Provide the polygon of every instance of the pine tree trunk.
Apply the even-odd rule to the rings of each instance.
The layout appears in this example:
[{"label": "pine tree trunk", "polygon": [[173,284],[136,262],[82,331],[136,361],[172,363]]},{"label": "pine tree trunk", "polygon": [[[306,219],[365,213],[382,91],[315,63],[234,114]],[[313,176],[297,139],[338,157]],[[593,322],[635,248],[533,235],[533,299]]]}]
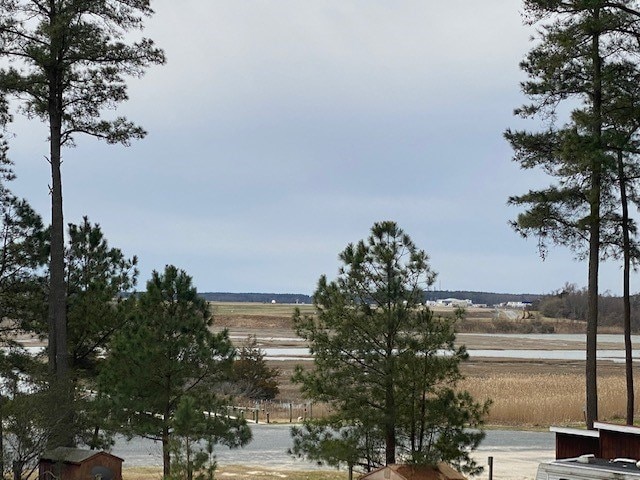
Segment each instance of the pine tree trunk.
[{"label": "pine tree trunk", "polygon": [[[55,446],[74,446],[72,422],[73,417],[72,392],[69,380],[67,346],[66,291],[64,279],[64,224],[62,198],[61,167],[62,121],[63,111],[62,100],[63,82],[62,67],[56,63],[58,42],[52,40],[50,56],[52,63],[48,70],[48,108],[50,136],[51,193],[51,236],[49,274],[49,307],[48,311],[49,333],[49,366],[55,394],[59,401],[59,417],[54,424],[51,443]],[[50,1],[52,29],[56,27],[56,11],[55,2]]]},{"label": "pine tree trunk", "polygon": [[[590,207],[589,236],[588,308],[586,352],[586,423],[588,429],[593,429],[593,424],[598,418],[597,379],[597,358],[598,290],[598,278],[600,255],[600,206],[602,167],[601,163],[602,145],[602,79],[601,75],[602,63],[599,50],[600,42],[600,34],[596,32],[592,36],[593,88],[592,94],[593,108],[593,123],[592,132],[595,142],[595,148],[592,152],[591,167],[591,182],[589,199]],[[593,19],[596,24],[600,17],[600,11],[597,7],[593,12]]]},{"label": "pine tree trunk", "polygon": [[393,388],[393,383],[389,378],[385,387],[386,392],[385,409],[386,409],[385,416],[385,457],[386,465],[395,464],[396,444],[395,419],[395,400]]},{"label": "pine tree trunk", "polygon": [[395,342],[395,324],[394,309],[396,308],[392,301],[393,294],[391,290],[394,278],[392,265],[389,262],[386,266],[386,316],[386,355],[387,359],[385,375],[385,420],[384,424],[385,428],[385,459],[386,465],[395,464],[396,450],[396,413],[395,390],[395,360],[394,356]]},{"label": "pine tree trunk", "polygon": [[187,475],[187,480],[193,480],[193,466],[191,458],[191,447],[189,435],[187,435],[186,438],[186,453]]},{"label": "pine tree trunk", "polygon": [[[165,479],[169,478],[170,474],[170,461],[169,438],[169,428],[165,420],[165,424],[162,431],[162,440],[163,462],[163,478]],[[165,415],[165,419],[168,418]]]},{"label": "pine tree trunk", "polygon": [[629,225],[628,202],[626,188],[626,179],[624,169],[624,161],[622,152],[618,150],[618,172],[622,214],[623,240],[623,298],[624,320],[625,365],[627,398],[626,419],[627,425],[633,425],[634,421],[634,402],[633,360],[631,334],[630,280],[631,252]]},{"label": "pine tree trunk", "polygon": [[596,358],[597,350],[598,294],[599,244],[599,232],[593,232],[599,229],[599,221],[597,225],[592,225],[590,228],[591,233],[590,244],[589,267],[588,294],[588,309],[587,328],[586,351],[586,421],[588,429],[593,429],[593,425],[598,417],[597,384],[597,362]]}]

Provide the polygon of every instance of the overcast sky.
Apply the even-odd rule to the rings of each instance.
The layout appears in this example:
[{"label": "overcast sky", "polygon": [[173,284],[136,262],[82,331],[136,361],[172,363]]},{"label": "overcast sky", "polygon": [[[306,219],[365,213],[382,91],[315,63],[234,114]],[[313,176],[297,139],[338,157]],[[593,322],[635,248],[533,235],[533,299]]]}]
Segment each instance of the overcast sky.
[{"label": "overcast sky", "polygon": [[[78,138],[78,148],[64,151],[63,180],[65,222],[79,222],[84,214],[101,225],[111,245],[140,258],[140,288],[152,272],[170,263],[188,271],[200,291],[312,293],[321,273],[334,278],[339,265],[337,255],[347,244],[366,237],[373,222],[394,219],[431,258],[431,266],[439,273],[436,289],[546,294],[568,282],[586,286],[587,266],[562,249],[554,248],[542,263],[534,240],[523,241],[507,224],[519,211],[506,205],[507,197],[546,183],[540,175],[519,170],[502,135],[506,128],[523,125],[511,112],[524,101],[518,86],[523,77],[517,66],[530,47],[531,29],[523,25],[519,1],[323,0],[155,0],[156,13],[143,33],[167,51],[168,65],[151,68],[143,79],[130,81],[130,100],[117,111],[146,127],[149,136],[129,147],[110,146],[89,138]],[[43,125],[18,117],[12,127],[11,152],[18,178],[12,187],[49,220],[49,167],[44,158],[48,149]],[[620,268],[612,264],[604,267],[601,279],[602,290],[621,291]]]}]

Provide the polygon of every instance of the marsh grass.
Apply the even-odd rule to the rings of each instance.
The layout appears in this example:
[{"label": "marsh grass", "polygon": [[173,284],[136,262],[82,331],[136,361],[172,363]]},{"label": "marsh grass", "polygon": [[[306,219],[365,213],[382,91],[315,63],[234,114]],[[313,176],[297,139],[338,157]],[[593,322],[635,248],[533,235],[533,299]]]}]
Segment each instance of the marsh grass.
[{"label": "marsh grass", "polygon": [[[562,374],[552,373],[515,373],[505,372],[469,376],[462,380],[458,386],[463,390],[468,390],[477,401],[491,400],[492,404],[486,421],[487,425],[528,428],[580,424],[584,423],[584,376],[576,372]],[[624,418],[626,407],[626,383],[622,372],[602,376],[598,381],[599,403],[600,421],[619,421]],[[260,404],[259,418],[262,424],[266,421],[266,412],[270,412],[270,422],[275,423],[289,423],[289,409],[288,404],[273,401]],[[302,419],[324,417],[330,412],[325,404],[295,403],[293,407],[293,423],[298,422]],[[249,404],[246,404],[246,418],[253,419]],[[636,397],[640,399],[640,385],[636,385]],[[556,364],[555,368],[559,369],[563,367]]]},{"label": "marsh grass", "polygon": [[[576,374],[504,374],[466,378],[460,386],[469,391],[476,400],[491,399],[493,403],[486,422],[491,425],[520,426],[534,426],[567,425],[584,421],[584,377]],[[626,410],[626,386],[624,376],[605,376],[598,380],[599,416],[601,421],[614,421],[623,418]],[[640,388],[636,385],[635,392],[636,398],[640,398]]]}]

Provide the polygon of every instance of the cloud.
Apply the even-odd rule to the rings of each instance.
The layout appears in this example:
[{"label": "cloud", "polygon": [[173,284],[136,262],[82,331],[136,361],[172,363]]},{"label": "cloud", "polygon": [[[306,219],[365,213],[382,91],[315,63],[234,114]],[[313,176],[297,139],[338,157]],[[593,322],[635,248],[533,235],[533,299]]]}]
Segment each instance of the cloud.
[{"label": "cloud", "polygon": [[374,1],[244,1],[232,0],[212,2],[164,0],[156,3],[157,14],[151,19],[146,33],[166,49],[169,61],[166,67],[153,70],[144,82],[136,86],[136,93],[151,101],[162,99],[156,106],[179,114],[206,115],[209,108],[233,118],[257,111],[271,112],[274,108],[325,108],[336,103],[361,109],[382,108],[389,110],[410,107],[417,100],[422,103],[443,100],[448,93],[468,98],[476,91],[511,85],[517,77],[517,66],[526,38],[516,6],[505,8],[504,2],[494,0],[477,4],[460,1],[441,2],[437,8],[427,2],[411,1],[388,2]]},{"label": "cloud", "polygon": [[[336,275],[338,253],[349,243],[366,237],[374,221],[395,219],[430,256],[447,289],[547,292],[574,278],[580,286],[581,270],[562,249],[540,265],[534,243],[522,241],[506,223],[518,213],[506,205],[507,197],[549,182],[540,173],[519,171],[501,134],[508,125],[521,125],[511,112],[520,103],[518,63],[529,47],[530,31],[522,26],[518,2],[451,0],[445,2],[362,0],[157,0],[145,33],[167,51],[168,65],[151,68],[142,79],[130,79],[130,100],[106,115],[123,114],[147,128],[148,137],[128,148],[105,145],[87,137],[79,139],[78,148],[64,151],[63,178],[66,220],[78,222],[84,214],[100,224],[111,244],[140,257],[143,283],[151,271],[172,262],[192,274],[200,290],[273,291],[311,293],[320,274]],[[12,148],[18,176],[16,192],[27,197],[46,219],[49,210],[46,132],[39,123],[18,118]],[[605,288],[616,284],[612,273]]]}]

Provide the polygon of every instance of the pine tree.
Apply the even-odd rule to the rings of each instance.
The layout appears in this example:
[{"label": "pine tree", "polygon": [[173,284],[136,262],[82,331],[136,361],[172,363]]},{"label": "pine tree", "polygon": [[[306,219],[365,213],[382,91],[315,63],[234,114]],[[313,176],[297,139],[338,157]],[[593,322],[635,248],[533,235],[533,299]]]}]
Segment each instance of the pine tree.
[{"label": "pine tree", "polygon": [[[616,65],[640,54],[636,39],[640,32],[640,15],[634,1],[615,2],[575,0],[552,2],[541,0],[525,0],[524,11],[530,24],[538,26],[538,41],[520,65],[530,79],[522,83],[523,91],[533,102],[515,111],[523,117],[537,117],[549,122],[545,129],[537,132],[507,130],[505,136],[515,150],[514,160],[524,169],[540,168],[556,181],[550,187],[510,198],[510,204],[527,207],[513,225],[523,236],[534,235],[538,237],[543,257],[549,241],[571,247],[581,256],[588,258],[588,298],[586,384],[586,424],[590,429],[598,416],[596,363],[596,345],[598,314],[598,276],[603,244],[603,231],[608,227],[607,218],[615,207],[611,186],[616,162],[607,145],[607,104],[615,76]],[[565,104],[574,109],[564,125],[556,126],[557,119]]]},{"label": "pine tree", "polygon": [[[131,32],[142,28],[144,18],[153,13],[147,0],[0,0],[0,55],[12,62],[9,67],[0,69],[0,91],[19,100],[27,116],[41,119],[49,127],[49,161],[51,169],[51,242],[49,268],[50,279],[49,312],[49,361],[52,391],[62,395],[58,412],[62,419],[70,420],[73,416],[69,380],[66,321],[66,293],[64,281],[64,228],[61,166],[63,147],[72,145],[77,134],[85,134],[113,143],[128,144],[131,140],[145,136],[144,130],[122,117],[111,120],[102,119],[102,112],[127,99],[125,75],[141,76],[147,66],[164,62],[163,52],[147,39],[127,44]],[[61,427],[51,442],[56,445],[73,444],[73,437]]]},{"label": "pine tree", "polygon": [[264,357],[264,353],[259,347],[255,335],[248,337],[244,345],[240,348],[238,358],[234,361],[232,369],[232,380],[234,384],[236,392],[252,400],[270,400],[276,397],[279,392],[277,380],[279,373],[278,369],[268,367]]},{"label": "pine tree", "polygon": [[225,330],[215,334],[210,331],[212,320],[207,303],[198,295],[190,277],[183,271],[168,265],[162,274],[154,271],[147,285],[147,290],[137,297],[132,317],[114,337],[110,353],[100,374],[100,387],[111,407],[114,423],[123,427],[125,433],[161,441],[163,448],[163,468],[165,479],[171,476],[171,444],[176,413],[182,399],[188,396],[193,400],[193,408],[212,415],[207,434],[216,441],[233,447],[242,446],[249,441],[251,434],[244,421],[227,418],[220,402],[212,388],[217,382],[228,380],[235,351]]},{"label": "pine tree", "polygon": [[606,89],[610,92],[604,99],[605,125],[604,139],[608,150],[615,156],[616,162],[613,184],[617,190],[621,213],[613,215],[611,233],[605,240],[605,245],[615,258],[622,257],[623,265],[623,317],[627,397],[626,422],[631,426],[634,422],[635,398],[634,392],[632,342],[631,337],[631,303],[630,280],[631,270],[640,258],[640,250],[637,239],[637,226],[629,212],[630,203],[639,204],[640,157],[640,68],[636,63],[622,61],[608,66],[612,73]]},{"label": "pine tree", "polygon": [[[303,317],[298,310],[294,317],[296,333],[310,343],[315,369],[308,371],[298,368],[294,380],[301,384],[303,393],[315,401],[328,402],[333,415],[318,422],[309,421],[305,428],[294,430],[294,439],[299,448],[295,453],[312,457],[327,454],[326,461],[342,461],[351,466],[355,463],[365,469],[396,462],[397,457],[419,463],[432,463],[442,460],[448,461],[471,473],[479,471],[468,450],[475,448],[483,437],[480,427],[489,404],[475,403],[466,393],[457,391],[456,384],[460,378],[459,365],[467,356],[464,347],[454,347],[453,319],[435,318],[423,304],[424,290],[436,279],[428,264],[428,258],[394,222],[380,222],[373,225],[369,239],[349,246],[339,255],[343,264],[337,279],[330,282],[322,275],[313,298],[317,315]],[[341,445],[342,451],[324,447]]]}]

